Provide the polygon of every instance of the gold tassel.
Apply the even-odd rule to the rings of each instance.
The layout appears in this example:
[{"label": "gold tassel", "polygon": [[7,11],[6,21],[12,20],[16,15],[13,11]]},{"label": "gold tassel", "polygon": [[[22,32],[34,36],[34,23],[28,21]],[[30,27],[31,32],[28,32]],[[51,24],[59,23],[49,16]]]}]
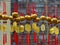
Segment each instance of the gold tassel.
[{"label": "gold tassel", "polygon": [[45,25],[43,23],[41,26],[41,29],[44,33],[45,29]]},{"label": "gold tassel", "polygon": [[19,32],[22,32],[20,33],[24,32],[24,25],[20,25],[19,28]]},{"label": "gold tassel", "polygon": [[50,34],[53,34],[54,32],[54,28],[52,28],[54,27],[50,28]]},{"label": "gold tassel", "polygon": [[14,32],[13,25],[11,25],[10,30],[10,32]]},{"label": "gold tassel", "polygon": [[37,25],[36,22],[33,22],[32,27],[33,30],[37,33],[41,32],[40,31],[40,29]]},{"label": "gold tassel", "polygon": [[18,32],[17,29],[18,25],[17,27],[17,22],[13,22],[13,31],[14,29],[17,33]]},{"label": "gold tassel", "polygon": [[1,28],[2,31],[5,32],[6,32],[6,28],[7,28],[6,24],[3,24]]},{"label": "gold tassel", "polygon": [[31,28],[30,24],[27,23],[25,26],[25,30],[28,32],[32,31],[31,30]]},{"label": "gold tassel", "polygon": [[58,35],[59,34],[59,30],[55,25],[54,30],[55,34]]}]

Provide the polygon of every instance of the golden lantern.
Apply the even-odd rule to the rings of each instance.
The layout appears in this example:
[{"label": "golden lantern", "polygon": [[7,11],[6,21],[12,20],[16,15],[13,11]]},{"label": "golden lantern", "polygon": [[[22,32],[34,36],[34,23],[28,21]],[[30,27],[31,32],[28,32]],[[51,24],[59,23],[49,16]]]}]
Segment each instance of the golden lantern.
[{"label": "golden lantern", "polygon": [[9,16],[7,15],[2,15],[2,19],[5,20],[9,19]]},{"label": "golden lantern", "polygon": [[40,18],[38,17],[36,17],[35,21],[38,22],[39,22]]},{"label": "golden lantern", "polygon": [[45,16],[41,16],[40,19],[41,20],[45,20],[47,18]]},{"label": "golden lantern", "polygon": [[31,14],[31,18],[34,19],[37,17],[37,14]]},{"label": "golden lantern", "polygon": [[9,16],[9,19],[12,20],[13,20],[13,16]]},{"label": "golden lantern", "polygon": [[20,16],[20,21],[24,21],[25,19],[25,17],[24,16]]},{"label": "golden lantern", "polygon": [[46,20],[49,22],[51,22],[51,17],[46,17]]},{"label": "golden lantern", "polygon": [[18,12],[13,12],[12,14],[13,18],[17,18],[18,16]]},{"label": "golden lantern", "polygon": [[20,17],[16,17],[18,18],[15,18],[15,21],[19,22],[20,21]]},{"label": "golden lantern", "polygon": [[25,18],[27,20],[31,20],[31,16],[30,15],[26,15]]},{"label": "golden lantern", "polygon": [[51,19],[52,23],[57,23],[57,18],[53,18]]}]

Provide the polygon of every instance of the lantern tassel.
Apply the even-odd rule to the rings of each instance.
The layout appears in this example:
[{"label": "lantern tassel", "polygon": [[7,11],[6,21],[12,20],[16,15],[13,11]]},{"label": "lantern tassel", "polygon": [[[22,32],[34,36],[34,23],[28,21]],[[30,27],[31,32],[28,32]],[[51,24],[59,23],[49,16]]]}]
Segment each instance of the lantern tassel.
[{"label": "lantern tassel", "polygon": [[26,36],[26,41],[27,45],[30,45],[30,34],[27,33]]},{"label": "lantern tassel", "polygon": [[16,32],[14,32],[14,40],[16,44],[17,45],[18,45],[18,36]]}]

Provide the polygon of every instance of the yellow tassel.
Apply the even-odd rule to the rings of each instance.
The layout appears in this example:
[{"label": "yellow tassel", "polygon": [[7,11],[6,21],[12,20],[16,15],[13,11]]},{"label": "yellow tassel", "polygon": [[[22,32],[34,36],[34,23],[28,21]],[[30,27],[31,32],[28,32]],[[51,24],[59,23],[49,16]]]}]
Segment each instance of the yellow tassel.
[{"label": "yellow tassel", "polygon": [[36,22],[33,22],[32,25],[32,29],[35,30],[36,28]]},{"label": "yellow tassel", "polygon": [[10,31],[10,32],[14,32],[13,26],[11,24]]},{"label": "yellow tassel", "polygon": [[40,32],[40,28],[37,26],[35,30],[36,33],[39,33]]},{"label": "yellow tassel", "polygon": [[35,21],[32,25],[32,29],[37,33],[41,32],[40,31],[40,29],[36,24],[36,23]]},{"label": "yellow tassel", "polygon": [[43,23],[41,26],[41,30],[44,31],[45,31],[45,25]]},{"label": "yellow tassel", "polygon": [[24,25],[20,25],[19,28],[19,32],[22,32],[20,33],[24,32]]},{"label": "yellow tassel", "polygon": [[3,32],[6,32],[6,29],[7,27],[4,23],[1,28]]},{"label": "yellow tassel", "polygon": [[29,33],[31,31],[31,27],[30,24],[26,24],[25,26],[25,30]]},{"label": "yellow tassel", "polygon": [[19,34],[19,26],[17,26],[15,30],[17,34],[18,32]]},{"label": "yellow tassel", "polygon": [[54,32],[54,28],[52,28],[54,27],[50,28],[50,34],[53,34]]},{"label": "yellow tassel", "polygon": [[55,34],[58,35],[59,34],[59,30],[55,25],[54,30]]},{"label": "yellow tassel", "polygon": [[17,22],[13,22],[13,28],[17,33],[17,29],[18,25],[17,27]]}]

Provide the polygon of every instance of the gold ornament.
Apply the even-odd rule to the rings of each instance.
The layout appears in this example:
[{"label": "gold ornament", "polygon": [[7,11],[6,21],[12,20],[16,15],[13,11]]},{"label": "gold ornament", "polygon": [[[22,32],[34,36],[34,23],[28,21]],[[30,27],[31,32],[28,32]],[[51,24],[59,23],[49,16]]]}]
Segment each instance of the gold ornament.
[{"label": "gold ornament", "polygon": [[28,22],[25,26],[25,30],[29,33],[30,33],[31,29],[30,23],[29,25]]},{"label": "gold ornament", "polygon": [[26,20],[31,20],[31,16],[27,15],[25,17]]},{"label": "gold ornament", "polygon": [[40,18],[41,20],[45,20],[47,18],[45,16],[41,16]]},{"label": "gold ornament", "polygon": [[53,34],[54,32],[54,27],[50,28],[50,34]]},{"label": "gold ornament", "polygon": [[19,33],[19,26],[17,26],[15,31],[17,32],[15,33]]},{"label": "gold ornament", "polygon": [[31,18],[34,19],[37,17],[37,14],[31,14]]},{"label": "gold ornament", "polygon": [[54,31],[57,36],[59,34],[59,30],[55,25],[54,27]]},{"label": "gold ornament", "polygon": [[46,17],[46,20],[49,22],[51,22],[51,17]]},{"label": "gold ornament", "polygon": [[37,25],[35,28],[35,32],[38,33],[40,32],[40,29]]},{"label": "gold ornament", "polygon": [[53,18],[51,19],[52,23],[57,23],[57,18]]},{"label": "gold ornament", "polygon": [[5,20],[9,19],[9,16],[7,15],[2,15],[2,19]]},{"label": "gold ornament", "polygon": [[24,32],[24,25],[20,25],[19,27],[19,31],[20,33]]},{"label": "gold ornament", "polygon": [[44,33],[45,29],[45,24],[42,24],[41,27],[41,29]]},{"label": "gold ornament", "polygon": [[18,17],[14,19],[16,20],[14,21],[20,21],[20,17]]},{"label": "gold ornament", "polygon": [[7,28],[6,24],[3,24],[1,28],[3,32],[6,32],[6,28]]},{"label": "gold ornament", "polygon": [[57,20],[57,23],[60,23],[60,20]]},{"label": "gold ornament", "polygon": [[23,21],[25,20],[25,17],[24,16],[20,16],[20,20]]},{"label": "gold ornament", "polygon": [[13,28],[16,32],[18,25],[17,27],[17,22],[13,22]]},{"label": "gold ornament", "polygon": [[33,21],[32,26],[33,31],[34,29],[37,25],[36,26],[36,22],[34,22]]},{"label": "gold ornament", "polygon": [[34,20],[37,22],[39,22],[40,18],[38,17]]},{"label": "gold ornament", "polygon": [[18,16],[18,12],[13,12],[12,14],[13,18],[17,18]]},{"label": "gold ornament", "polygon": [[8,17],[10,18],[8,19],[13,20],[13,17],[11,16]]},{"label": "gold ornament", "polygon": [[37,25],[35,21],[32,25],[32,29],[37,33],[41,32],[40,31],[40,29]]},{"label": "gold ornament", "polygon": [[10,32],[14,32],[13,24],[12,26],[11,24],[10,31]]}]

